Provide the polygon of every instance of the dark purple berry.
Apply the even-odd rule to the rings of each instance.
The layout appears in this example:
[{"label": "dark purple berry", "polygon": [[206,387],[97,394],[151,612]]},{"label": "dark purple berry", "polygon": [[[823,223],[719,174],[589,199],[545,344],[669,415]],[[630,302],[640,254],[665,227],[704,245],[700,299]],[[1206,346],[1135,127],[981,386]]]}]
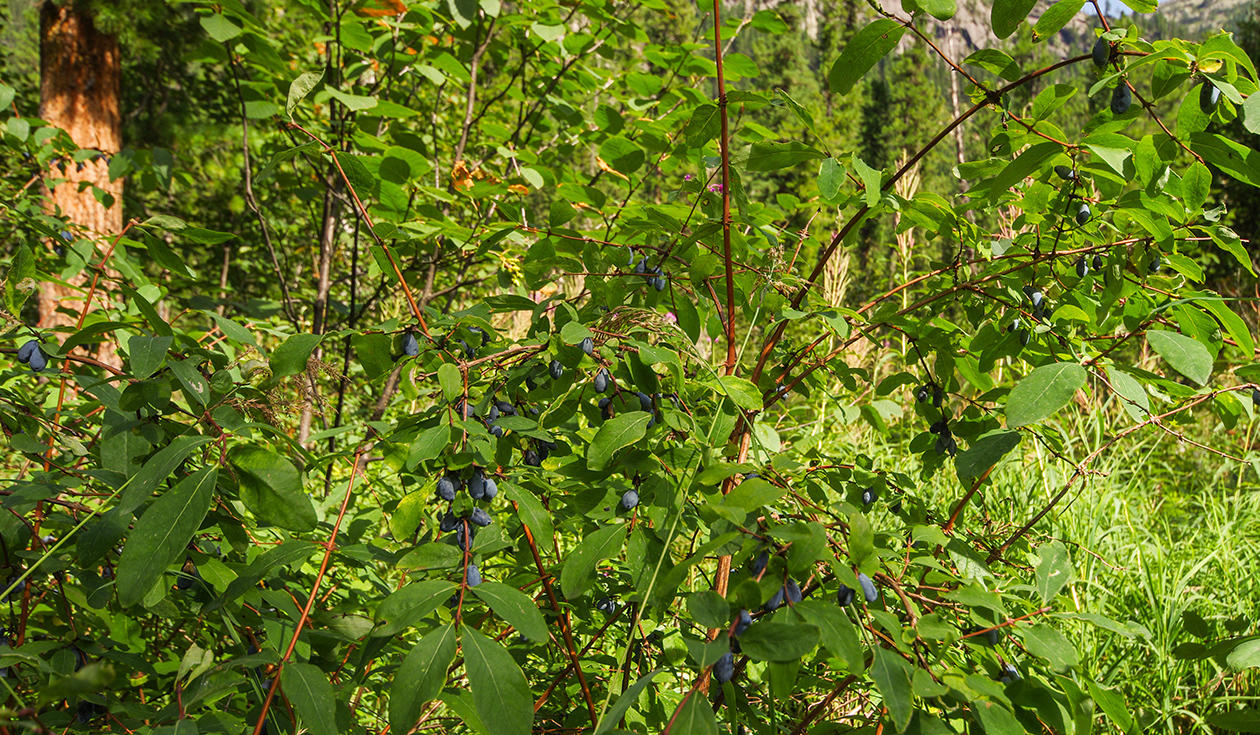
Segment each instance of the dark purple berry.
[{"label": "dark purple berry", "polygon": [[771,612],[779,608],[784,602],[786,591],[784,587],[780,587],[763,607],[764,612]]},{"label": "dark purple berry", "polygon": [[716,680],[720,683],[725,683],[730,681],[734,675],[734,657],[732,653],[726,651],[713,666],[713,674]]},{"label": "dark purple berry", "polygon": [[451,475],[446,475],[439,479],[437,483],[437,493],[441,499],[450,502],[455,499],[458,487],[458,478]]},{"label": "dark purple berry", "polygon": [[800,603],[803,596],[800,588],[796,582],[789,578],[785,585],[786,600],[793,605]]},{"label": "dark purple berry", "polygon": [[402,352],[405,357],[417,357],[419,354],[419,344],[414,334],[410,332],[406,332],[402,339]]},{"label": "dark purple berry", "polygon": [[878,591],[871,579],[863,573],[858,574],[859,585],[867,602],[872,603],[878,599],[879,595]]}]

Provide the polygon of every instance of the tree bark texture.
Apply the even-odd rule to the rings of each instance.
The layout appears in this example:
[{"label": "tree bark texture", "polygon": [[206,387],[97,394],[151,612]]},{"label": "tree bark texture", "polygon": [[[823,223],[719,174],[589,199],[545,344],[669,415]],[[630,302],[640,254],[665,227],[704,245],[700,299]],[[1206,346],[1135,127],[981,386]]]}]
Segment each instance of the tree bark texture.
[{"label": "tree bark texture", "polygon": [[[61,4],[47,0],[40,9],[40,54],[41,60],[40,117],[67,132],[77,147],[98,150],[102,155],[79,164],[69,161],[55,165],[46,174],[46,181],[63,180],[48,191],[48,207],[51,212],[59,211],[83,230],[79,233],[96,241],[98,253],[108,239],[120,232],[123,224],[122,179],[109,181],[108,160],[122,149],[120,102],[121,84],[120,53],[116,38],[98,31],[87,8],[82,3],[68,2]],[[85,295],[83,285],[91,274],[87,270],[68,280],[70,284],[44,283],[39,296],[40,327],[53,327],[76,323],[76,316],[57,311],[60,306],[78,314]],[[79,188],[86,182],[108,193],[113,200],[108,207],[98,200],[91,187]],[[102,281],[97,290],[104,302],[107,284]]]}]

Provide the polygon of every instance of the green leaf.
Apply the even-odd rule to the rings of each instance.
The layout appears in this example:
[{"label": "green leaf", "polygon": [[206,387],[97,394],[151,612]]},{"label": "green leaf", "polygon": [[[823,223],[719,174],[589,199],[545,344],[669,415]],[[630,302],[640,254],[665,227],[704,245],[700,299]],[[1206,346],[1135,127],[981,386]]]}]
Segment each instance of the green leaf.
[{"label": "green leaf", "polygon": [[1088,687],[1090,696],[1111,721],[1123,732],[1130,732],[1134,725],[1134,721],[1126,706],[1123,694],[1113,690],[1105,689],[1092,681],[1088,681]]},{"label": "green leaf", "polygon": [[211,437],[194,435],[176,437],[170,444],[145,461],[141,468],[125,488],[117,506],[118,511],[123,514],[132,514],[161,482],[171,476],[176,468],[185,460],[192,451],[212,441]]},{"label": "green leaf", "polygon": [[350,185],[361,199],[366,199],[376,186],[376,179],[361,161],[359,157],[347,152],[337,151],[334,156]]},{"label": "green leaf", "polygon": [[230,319],[219,315],[212,311],[202,311],[201,313],[209,317],[214,321],[225,336],[234,341],[249,345],[256,345],[255,341],[252,334],[249,330]]},{"label": "green leaf", "polygon": [[163,336],[157,337],[151,337],[133,336],[128,342],[128,348],[132,375],[139,380],[143,380],[154,374],[161,365],[169,348],[173,341],[172,337]]},{"label": "green leaf", "polygon": [[[551,228],[558,228],[576,218],[577,212],[570,203],[562,198],[554,198],[550,204],[548,223]],[[571,322],[568,324],[575,324],[575,322]]]},{"label": "green leaf", "polygon": [[1252,639],[1243,641],[1231,650],[1226,657],[1226,663],[1230,668],[1238,670],[1249,668],[1260,668],[1260,639]]},{"label": "green leaf", "polygon": [[775,142],[761,142],[753,143],[746,164],[746,170],[754,172],[772,171],[795,165],[802,162],[813,159],[825,158],[826,154],[806,144],[792,141],[783,143]]},{"label": "green leaf", "polygon": [[378,378],[389,373],[394,368],[393,341],[390,335],[377,333],[356,334],[351,337],[351,343],[355,354],[364,370],[364,376],[370,381]]},{"label": "green leaf", "polygon": [[[423,571],[438,569],[449,569],[462,566],[464,555],[456,546],[439,542],[429,542],[416,547],[402,557],[397,564],[400,569]],[[426,504],[432,500],[432,494],[427,492],[423,495],[423,500]],[[403,499],[409,498],[417,493],[411,493]],[[396,538],[401,534],[395,533]]]},{"label": "green leaf", "polygon": [[1006,408],[1007,426],[1013,428],[1028,425],[1049,417],[1068,403],[1078,389],[1084,387],[1087,373],[1080,364],[1063,362],[1038,367],[1022,380],[1009,395]]},{"label": "green leaf", "polygon": [[582,595],[589,585],[598,562],[614,555],[620,551],[625,537],[625,528],[618,524],[613,524],[585,537],[566,558],[560,574],[561,589],[566,598],[572,600]]},{"label": "green leaf", "polygon": [[[179,232],[179,237],[200,244],[214,245],[223,243],[235,237],[232,233],[216,231],[198,227],[188,226]],[[183,272],[190,277],[194,276],[177,254],[161,245],[157,248],[150,247],[150,251],[155,257],[155,261],[177,272]],[[146,238],[146,242],[162,242],[154,238]]]},{"label": "green leaf", "polygon": [[322,68],[319,72],[309,72],[301,74],[291,83],[288,93],[286,108],[286,113],[291,117],[299,102],[307,96],[313,88],[322,81],[325,72]]},{"label": "green leaf", "polygon": [[409,448],[406,465],[409,470],[414,470],[420,463],[437,458],[450,442],[450,426],[445,423],[441,423],[421,431]]},{"label": "green leaf", "polygon": [[875,206],[880,201],[881,191],[882,172],[872,168],[859,158],[855,152],[851,158],[851,163],[863,185],[865,202],[869,206]]},{"label": "green leaf", "polygon": [[618,450],[635,443],[646,435],[647,425],[652,416],[649,412],[633,411],[617,415],[603,424],[589,444],[586,453],[586,464],[590,470],[602,470],[611,463]]},{"label": "green leaf", "polygon": [[1036,0],[994,0],[991,12],[991,22],[994,34],[1000,39],[1005,39],[1011,35],[1025,19],[1036,3]]},{"label": "green leaf", "polygon": [[748,657],[756,661],[798,661],[818,645],[820,638],[820,629],[813,624],[785,623],[763,620],[755,623],[739,637],[741,648]]},{"label": "green leaf", "polygon": [[750,511],[775,502],[787,492],[787,488],[775,485],[762,478],[754,478],[745,480],[730,491],[722,500],[722,506],[735,507]]},{"label": "green leaf", "polygon": [[871,678],[884,700],[884,704],[893,720],[898,732],[905,732],[913,712],[913,692],[911,667],[902,657],[877,645],[874,649],[874,657],[870,671]]},{"label": "green leaf", "polygon": [[1075,647],[1056,629],[1044,623],[1040,623],[1022,631],[1023,643],[1030,653],[1048,661],[1053,668],[1060,670],[1078,667],[1079,663]]},{"label": "green leaf", "polygon": [[704,104],[696,107],[684,129],[685,140],[687,148],[699,148],[720,134],[720,111],[716,104]]},{"label": "green leaf", "polygon": [[260,519],[291,531],[303,532],[315,529],[317,518],[312,501],[304,490],[300,472],[289,460],[280,455],[258,446],[239,445],[228,451],[228,459],[234,469],[239,484],[241,500]]},{"label": "green leaf", "polygon": [[923,9],[938,20],[945,21],[952,19],[957,14],[957,7],[956,0],[920,0]]},{"label": "green leaf", "polygon": [[866,561],[874,556],[874,530],[869,520],[860,512],[855,511],[849,514],[850,531],[849,536],[849,555],[854,565],[861,567]]},{"label": "green leaf", "polygon": [[[325,89],[330,96],[352,111],[360,111],[375,108],[379,101],[373,96],[348,94],[329,85]],[[354,154],[338,151],[337,158],[346,174],[351,177],[351,182],[355,189],[360,191],[362,197],[371,190],[371,186],[364,188],[356,181],[353,174],[346,168],[348,159],[355,159]],[[363,166],[356,159],[350,166],[356,165]]]},{"label": "green leaf", "polygon": [[120,557],[117,573],[117,591],[122,607],[130,607],[143,599],[146,593],[161,580],[163,574],[172,563],[183,558],[188,545],[209,510],[217,480],[217,468],[208,467],[197,470],[158,498],[137,521]]},{"label": "green leaf", "polygon": [[795,610],[808,622],[813,624],[819,628],[822,645],[827,649],[830,654],[844,661],[850,671],[856,674],[864,671],[865,659],[862,646],[855,627],[844,610],[828,602],[817,600],[805,600],[795,606]]},{"label": "green leaf", "polygon": [[1150,407],[1148,395],[1142,385],[1134,378],[1125,371],[1109,366],[1107,369],[1109,381],[1119,396],[1121,404],[1127,413],[1137,422],[1146,421],[1150,413]]},{"label": "green leaf", "polygon": [[257,585],[273,570],[279,567],[304,562],[317,549],[316,545],[306,541],[291,540],[269,550],[259,556],[235,579],[231,581],[223,595],[206,606],[203,612],[207,613],[215,611]]},{"label": "green leaf", "polygon": [[985,735],[1025,735],[1025,729],[1011,712],[1000,705],[995,703],[981,700],[974,700],[971,704],[972,710],[984,729]]},{"label": "green leaf", "polygon": [[[1257,275],[1251,256],[1242,243],[1238,235],[1228,227],[1218,226],[1210,229],[1209,233],[1217,246],[1234,256],[1235,260],[1253,275]],[[1260,95],[1254,95],[1255,98],[1260,98]]]},{"label": "green leaf", "polygon": [[991,202],[996,201],[999,196],[1013,188],[1061,153],[1063,149],[1060,144],[1047,142],[1031,146],[1023,151],[1000,172],[990,183],[989,198]]},{"label": "green leaf", "polygon": [[755,385],[746,379],[731,375],[723,375],[705,383],[720,394],[730,398],[738,407],[747,410],[756,410],[762,408],[762,398]]},{"label": "green leaf", "polygon": [[727,628],[731,622],[731,616],[730,605],[723,596],[712,590],[703,590],[691,594],[687,600],[687,608],[693,619],[707,628]]},{"label": "green leaf", "polygon": [[803,107],[793,99],[781,88],[776,87],[775,92],[794,113],[797,117],[805,126],[808,131],[814,133],[815,122],[812,115]]},{"label": "green leaf", "polygon": [[[964,60],[965,64],[973,65],[987,70],[1008,81],[1016,81],[1022,74],[1019,66],[1010,55],[997,49],[989,48],[979,50],[973,53]],[[1036,114],[1036,106],[1033,113]]]},{"label": "green leaf", "polygon": [[389,717],[390,731],[398,733],[410,732],[422,714],[425,706],[440,694],[445,683],[447,671],[456,654],[456,641],[454,625],[448,624],[435,629],[424,636],[404,659],[395,674],[389,700]]},{"label": "green leaf", "polygon": [[560,333],[561,338],[564,343],[570,345],[578,345],[583,339],[595,337],[594,333],[585,325],[576,321],[572,321],[567,323],[561,328]]},{"label": "green leaf", "polygon": [[183,360],[168,360],[167,364],[180,383],[185,397],[203,407],[207,406],[210,396],[210,387],[208,382],[198,369],[196,359],[191,358]]},{"label": "green leaf", "polygon": [[1228,32],[1222,32],[1206,39],[1200,46],[1198,50],[1198,57],[1200,61],[1211,59],[1231,60],[1247,71],[1253,79],[1257,76],[1257,70],[1248,53],[1237,45],[1233,39],[1233,34]]},{"label": "green leaf", "polygon": [[522,671],[510,654],[499,644],[468,626],[463,626],[462,631],[463,649],[468,680],[477,713],[490,735],[527,735],[531,732],[534,712],[532,695]]},{"label": "green leaf", "polygon": [[310,355],[323,338],[319,335],[302,333],[291,336],[272,352],[269,363],[273,379],[300,374],[306,371]]},{"label": "green leaf", "polygon": [[[1214,165],[1230,176],[1252,186],[1260,187],[1260,154],[1244,145],[1217,134],[1202,132],[1194,132],[1189,136],[1191,149],[1203,157],[1207,163]],[[1197,109],[1197,98],[1193,102]]]},{"label": "green leaf", "polygon": [[156,728],[152,731],[152,735],[199,735],[199,731],[195,720],[188,718],[187,719],[177,720],[173,725]]},{"label": "green leaf", "polygon": [[1182,180],[1182,187],[1183,197],[1187,210],[1194,212],[1202,208],[1210,193],[1212,178],[1209,168],[1195,160],[1184,173]]},{"label": "green leaf", "polygon": [[78,695],[105,690],[116,679],[115,668],[111,665],[100,661],[85,666],[72,674],[55,679],[50,684],[39,691],[37,702],[46,703],[69,698]]},{"label": "green leaf", "polygon": [[837,197],[845,180],[844,167],[833,157],[827,157],[821,162],[818,177],[818,187],[823,198],[830,200]]},{"label": "green leaf", "polygon": [[1064,587],[1076,578],[1076,571],[1067,550],[1061,542],[1055,541],[1038,547],[1039,561],[1036,570],[1036,588],[1044,603],[1048,604]]},{"label": "green leaf", "polygon": [[879,18],[861,29],[845,46],[841,54],[832,67],[828,76],[831,92],[846,96],[858,81],[870,71],[876,63],[895,48],[906,31],[904,26],[888,18]]},{"label": "green leaf", "polygon": [[1211,375],[1213,364],[1212,355],[1204,345],[1196,340],[1178,333],[1164,330],[1152,330],[1147,332],[1147,339],[1152,349],[1164,359],[1175,370],[1201,386],[1206,384]]},{"label": "green leaf", "polygon": [[299,715],[301,722],[312,735],[336,735],[338,731],[336,720],[336,699],[333,689],[324,673],[316,666],[304,663],[290,663],[282,670],[281,681],[285,695]]},{"label": "green leaf", "polygon": [[1229,307],[1224,301],[1210,299],[1201,302],[1203,307],[1215,317],[1230,336],[1238,345],[1243,354],[1249,356],[1253,355],[1255,345],[1248,326],[1244,320]]},{"label": "green leaf", "polygon": [[200,17],[200,24],[210,37],[219,43],[223,43],[241,34],[242,28],[226,18],[222,14],[217,13]]},{"label": "green leaf", "polygon": [[472,592],[483,601],[502,619],[532,641],[545,642],[549,637],[549,632],[545,621],[532,599],[513,587],[493,581],[483,581],[480,585],[471,588]]},{"label": "green leaf", "polygon": [[513,486],[510,491],[510,498],[515,502],[518,515],[521,522],[530,529],[541,551],[555,553],[554,528],[550,513],[542,504],[537,497],[521,486]]},{"label": "green leaf", "polygon": [[681,703],[673,720],[673,726],[670,730],[670,735],[718,735],[718,726],[714,712],[706,697],[699,695],[694,689],[685,701]]},{"label": "green leaf", "polygon": [[437,374],[438,381],[446,401],[453,402],[463,395],[464,387],[462,373],[458,367],[449,363],[444,363],[438,367]]},{"label": "green leaf", "polygon": [[1260,134],[1260,95],[1252,94],[1247,97],[1242,106],[1243,121],[1243,125],[1246,130],[1253,134]]},{"label": "green leaf", "polygon": [[615,171],[628,176],[638,170],[646,162],[646,156],[644,152],[637,144],[625,137],[615,136],[604,141],[599,150],[599,157]]},{"label": "green leaf", "polygon": [[1034,26],[1034,40],[1040,41],[1045,40],[1059,32],[1071,19],[1077,15],[1083,6],[1085,0],[1060,0],[1045,10]]},{"label": "green leaf", "polygon": [[600,735],[613,730],[646,688],[651,684],[653,678],[661,671],[657,669],[646,674],[619,696],[618,701],[603,715],[593,735]]},{"label": "green leaf", "polygon": [[1235,732],[1260,733],[1260,713],[1253,709],[1213,713],[1208,716],[1208,723],[1222,730]]},{"label": "green leaf", "polygon": [[994,430],[980,437],[966,450],[958,454],[956,461],[956,469],[959,479],[964,481],[980,477],[993,467],[1019,444],[1021,437],[1020,432],[1007,430]]},{"label": "green leaf", "polygon": [[15,250],[11,263],[5,278],[5,299],[6,307],[13,316],[20,318],[23,303],[35,289],[36,285],[34,278],[36,274],[35,259],[30,248],[25,245],[19,245]]},{"label": "green leaf", "polygon": [[375,627],[372,632],[372,636],[392,636],[415,624],[442,605],[456,586],[453,582],[442,580],[427,580],[411,583],[392,593],[381,602],[375,613]]},{"label": "green leaf", "polygon": [[550,42],[557,41],[563,37],[565,33],[565,26],[561,25],[547,25],[535,22],[531,26],[532,31],[545,41]]}]

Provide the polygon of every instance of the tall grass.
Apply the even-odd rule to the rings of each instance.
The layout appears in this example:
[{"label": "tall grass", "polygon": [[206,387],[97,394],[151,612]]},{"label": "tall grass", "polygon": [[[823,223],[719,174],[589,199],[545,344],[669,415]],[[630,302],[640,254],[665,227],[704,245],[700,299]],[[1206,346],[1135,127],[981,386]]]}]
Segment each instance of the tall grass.
[{"label": "tall grass", "polygon": [[[1260,700],[1260,677],[1255,669],[1231,671],[1220,661],[1194,656],[1196,643],[1210,645],[1225,639],[1258,632],[1256,621],[1260,606],[1260,481],[1254,469],[1185,443],[1153,427],[1109,448],[1090,468],[1096,471],[1033,530],[1035,539],[1058,539],[1071,547],[1080,579],[1069,589],[1074,612],[1100,615],[1125,625],[1127,635],[1082,622],[1076,624],[1077,645],[1085,675],[1123,693],[1142,732],[1191,733],[1219,732],[1206,722],[1211,715]],[[1020,524],[1042,507],[1072,469],[1035,448],[1000,474],[985,509],[996,523]],[[1066,454],[1077,461],[1091,452],[1113,431],[1127,425],[1128,418],[1113,409],[1085,414],[1062,432],[1074,440]],[[1224,437],[1209,416],[1198,437],[1220,448]]]},{"label": "tall grass", "polygon": [[[1217,733],[1206,718],[1227,710],[1260,707],[1260,669],[1231,670],[1222,661],[1192,655],[1195,643],[1207,647],[1232,637],[1260,633],[1260,476],[1255,469],[1181,441],[1152,426],[1110,447],[1095,460],[1089,480],[1078,484],[1028,535],[1034,546],[1058,539],[1070,548],[1079,577],[1057,604],[1058,612],[1104,616],[1120,625],[1108,629],[1083,620],[1072,623],[1084,676],[1123,694],[1141,732]],[[967,510],[973,530],[985,525],[1001,540],[1046,505],[1073,470],[1026,436],[1015,457],[1011,457]],[[907,457],[910,438],[922,429],[912,415],[894,424],[890,438],[871,430],[853,414],[830,408],[824,398],[824,419],[796,425],[821,445],[879,457]],[[1078,462],[1132,422],[1115,404],[1084,412],[1068,412],[1060,429],[1067,459]],[[1247,454],[1255,427],[1241,426],[1229,433],[1206,413],[1201,424],[1176,427],[1188,436],[1239,457]],[[963,492],[951,466],[912,491],[939,513],[947,513]],[[1100,712],[1097,724],[1102,732],[1118,731]],[[916,476],[920,468],[909,463],[894,469]],[[791,434],[792,417],[784,416],[779,428]]]}]

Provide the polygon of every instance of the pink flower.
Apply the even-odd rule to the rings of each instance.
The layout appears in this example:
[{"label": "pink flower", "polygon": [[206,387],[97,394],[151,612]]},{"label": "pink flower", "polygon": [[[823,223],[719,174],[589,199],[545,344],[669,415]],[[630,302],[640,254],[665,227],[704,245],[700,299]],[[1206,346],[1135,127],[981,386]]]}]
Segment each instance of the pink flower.
[{"label": "pink flower", "polygon": [[665,321],[672,324],[677,324],[677,319],[676,315],[672,312],[667,312],[664,317]]}]

